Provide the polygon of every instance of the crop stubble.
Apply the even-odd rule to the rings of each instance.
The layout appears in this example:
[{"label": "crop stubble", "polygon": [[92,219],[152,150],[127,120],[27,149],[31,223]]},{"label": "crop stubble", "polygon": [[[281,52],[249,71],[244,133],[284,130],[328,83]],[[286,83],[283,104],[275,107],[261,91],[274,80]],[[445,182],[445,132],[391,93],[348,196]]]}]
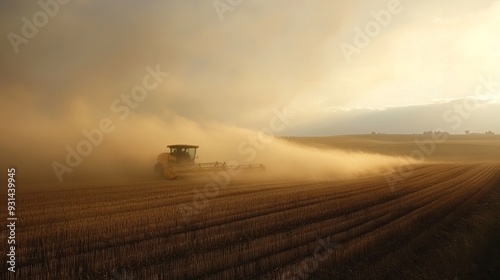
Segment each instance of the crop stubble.
[{"label": "crop stubble", "polygon": [[25,193],[20,198],[20,224],[18,229],[17,276],[26,279],[38,279],[57,278],[62,279],[111,278],[113,271],[123,271],[137,279],[173,279],[194,278],[227,279],[252,277],[274,279],[298,269],[305,258],[312,257],[320,238],[336,244],[333,248],[322,252],[324,259],[312,273],[334,272],[344,273],[346,268],[366,259],[382,260],[402,245],[392,240],[418,237],[423,224],[436,223],[454,210],[474,202],[500,184],[500,166],[496,164],[422,164],[415,167],[406,180],[399,182],[393,192],[382,175],[369,176],[355,180],[331,181],[277,181],[271,182],[234,180],[229,186],[207,202],[206,207],[191,217],[189,223],[184,223],[178,205],[192,202],[194,189],[203,187],[203,181],[195,182],[185,181],[169,186],[165,181],[122,186],[100,186],[59,191]]}]

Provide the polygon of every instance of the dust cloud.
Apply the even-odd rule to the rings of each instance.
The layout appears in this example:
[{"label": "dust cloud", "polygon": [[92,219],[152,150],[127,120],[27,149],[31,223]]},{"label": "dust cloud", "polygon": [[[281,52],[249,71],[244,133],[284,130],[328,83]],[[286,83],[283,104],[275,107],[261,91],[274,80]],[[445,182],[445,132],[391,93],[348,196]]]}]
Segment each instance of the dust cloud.
[{"label": "dust cloud", "polygon": [[[293,143],[280,139],[276,139],[266,147],[266,151],[259,155],[259,160],[266,165],[268,171],[272,177],[298,179],[314,179],[318,180],[331,179],[345,179],[363,175],[379,173],[393,169],[400,164],[409,162],[414,163],[414,161],[405,157],[399,157],[368,153],[347,151],[334,149],[321,148],[315,148]],[[354,151],[356,147],[352,147]]]},{"label": "dust cloud", "polygon": [[[16,167],[19,181],[29,183],[50,183],[82,181],[117,180],[135,180],[152,179],[157,154],[168,151],[167,144],[191,144],[200,145],[199,161],[217,161],[220,156],[230,158],[228,148],[237,140],[232,140],[231,134],[240,130],[211,123],[201,124],[176,116],[169,120],[157,117],[130,116],[125,122],[117,118],[109,118],[111,130],[108,134],[99,129],[101,118],[90,118],[86,115],[73,114],[63,119],[52,119],[36,115],[28,110],[24,114],[36,122],[31,122],[20,119],[12,119],[10,123],[3,122],[0,129],[10,128],[10,141],[1,142],[0,147],[3,152],[0,164],[4,168]],[[18,110],[11,107],[12,111]]]},{"label": "dust cloud", "polygon": [[[260,132],[214,122],[197,122],[169,113],[162,117],[154,116],[131,115],[126,121],[110,117],[108,121],[108,128],[114,128],[108,132],[101,131],[100,124],[103,118],[98,118],[81,113],[78,109],[70,108],[71,112],[63,119],[39,116],[25,108],[25,118],[38,120],[31,123],[22,118],[14,119],[8,124],[2,122],[2,126],[16,127],[10,134],[12,141],[1,142],[3,154],[1,164],[5,168],[16,167],[19,181],[29,183],[54,183],[69,182],[113,180],[152,180],[157,155],[168,150],[166,146],[172,144],[190,144],[199,145],[197,162],[232,161],[241,164],[263,163],[266,167],[266,174],[280,178],[342,178],[381,171],[402,162],[398,158],[380,155],[348,152],[339,150],[322,150],[294,144],[278,138],[265,137]],[[4,110],[11,111],[21,110],[13,106],[2,106]],[[98,144],[92,144],[90,148],[81,146],[83,142],[92,143]],[[87,154],[78,153],[78,148]],[[84,128],[87,134],[81,133]],[[81,158],[78,162],[75,157]]]}]

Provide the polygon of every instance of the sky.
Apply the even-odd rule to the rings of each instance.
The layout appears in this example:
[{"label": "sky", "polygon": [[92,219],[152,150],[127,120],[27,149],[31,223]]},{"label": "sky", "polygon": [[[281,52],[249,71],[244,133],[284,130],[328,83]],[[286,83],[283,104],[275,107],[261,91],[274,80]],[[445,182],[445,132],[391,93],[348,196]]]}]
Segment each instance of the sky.
[{"label": "sky", "polygon": [[200,1],[62,0],[20,1],[6,0],[0,2],[0,60],[0,106],[2,138],[0,142],[4,165],[13,162],[33,163],[29,170],[50,166],[47,162],[64,161],[68,146],[75,147],[84,136],[82,130],[93,131],[108,120],[114,128],[104,139],[112,159],[106,153],[92,154],[95,160],[109,164],[134,159],[145,145],[148,153],[174,141],[198,143],[200,133],[212,140],[212,146],[235,131],[246,134],[268,128],[275,117],[290,116],[279,129],[272,130],[275,135],[329,135],[368,133],[375,131],[390,133],[412,133],[440,129],[456,134],[468,130],[482,132],[489,130],[500,132],[500,2],[483,0],[472,1],[380,0],[301,1],[233,0]]}]

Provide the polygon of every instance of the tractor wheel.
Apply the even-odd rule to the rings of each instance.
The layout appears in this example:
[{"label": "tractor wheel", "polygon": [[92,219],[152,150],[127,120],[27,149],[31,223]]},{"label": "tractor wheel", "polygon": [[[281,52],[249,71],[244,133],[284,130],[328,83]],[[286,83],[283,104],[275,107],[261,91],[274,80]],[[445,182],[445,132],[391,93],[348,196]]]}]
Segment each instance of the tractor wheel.
[{"label": "tractor wheel", "polygon": [[155,178],[162,179],[166,179],[163,172],[163,168],[162,164],[158,162],[155,166],[154,171]]}]

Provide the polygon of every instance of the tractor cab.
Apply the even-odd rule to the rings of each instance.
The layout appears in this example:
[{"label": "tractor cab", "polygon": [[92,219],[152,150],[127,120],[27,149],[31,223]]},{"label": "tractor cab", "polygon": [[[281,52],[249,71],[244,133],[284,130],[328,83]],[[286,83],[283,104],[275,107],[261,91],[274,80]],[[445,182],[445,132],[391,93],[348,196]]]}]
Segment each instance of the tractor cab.
[{"label": "tractor cab", "polygon": [[196,151],[199,146],[191,145],[171,145],[167,146],[170,150],[169,154],[175,157],[176,159],[174,164],[194,164],[196,156]]}]

